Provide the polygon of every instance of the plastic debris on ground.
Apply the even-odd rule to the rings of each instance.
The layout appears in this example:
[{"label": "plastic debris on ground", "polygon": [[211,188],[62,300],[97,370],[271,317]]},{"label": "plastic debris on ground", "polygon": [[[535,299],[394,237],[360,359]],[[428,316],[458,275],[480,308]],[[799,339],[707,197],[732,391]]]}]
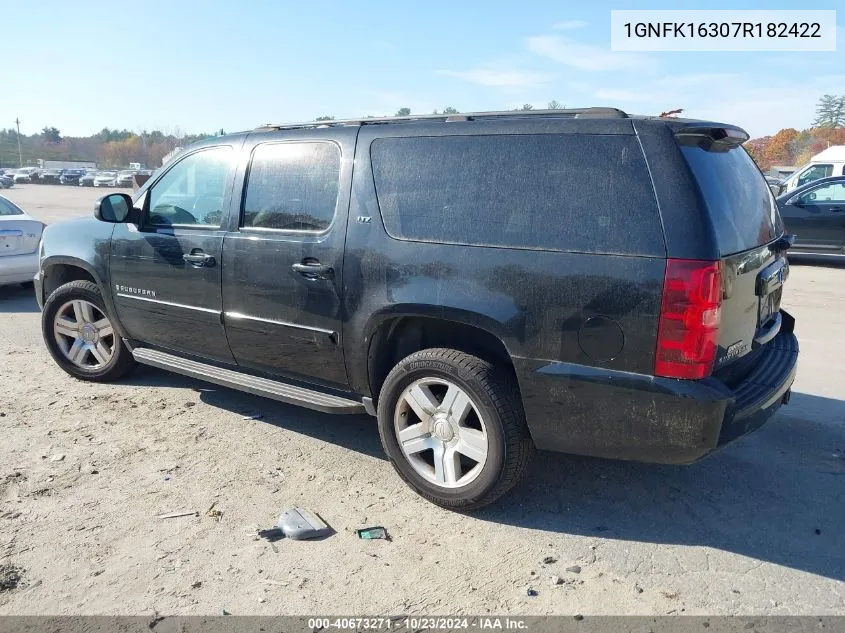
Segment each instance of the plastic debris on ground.
[{"label": "plastic debris on ground", "polygon": [[386,529],[380,526],[373,527],[363,528],[357,530],[357,534],[360,539],[369,540],[374,540],[381,539],[390,541],[391,539]]},{"label": "plastic debris on ground", "polygon": [[333,529],[315,513],[300,506],[283,511],[276,524],[273,528],[258,531],[258,535],[271,541],[279,540],[284,537],[294,540],[307,540],[330,536],[334,533]]}]

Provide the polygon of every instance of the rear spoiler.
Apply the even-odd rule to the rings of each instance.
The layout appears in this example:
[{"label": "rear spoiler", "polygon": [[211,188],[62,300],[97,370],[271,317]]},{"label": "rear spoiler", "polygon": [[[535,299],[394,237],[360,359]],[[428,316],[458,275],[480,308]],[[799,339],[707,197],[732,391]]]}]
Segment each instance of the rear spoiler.
[{"label": "rear spoiler", "polygon": [[750,138],[749,134],[743,129],[731,126],[705,124],[688,126],[675,130],[674,134],[680,144],[697,146],[709,151],[726,151],[734,147],[742,145]]}]

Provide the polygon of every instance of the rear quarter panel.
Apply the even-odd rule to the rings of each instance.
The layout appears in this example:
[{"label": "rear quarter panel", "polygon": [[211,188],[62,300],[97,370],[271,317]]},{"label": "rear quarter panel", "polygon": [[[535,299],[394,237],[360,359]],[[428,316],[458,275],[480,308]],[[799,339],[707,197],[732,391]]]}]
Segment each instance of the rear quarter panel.
[{"label": "rear quarter panel", "polygon": [[[398,240],[387,235],[379,210],[368,146],[375,138],[406,133],[398,125],[392,130],[363,128],[358,139],[344,268],[344,286],[347,318],[344,327],[346,363],[353,389],[369,395],[367,352],[374,333],[391,316],[429,316],[476,326],[499,337],[512,358],[523,394],[539,392],[536,402],[525,401],[530,426],[543,423],[540,418],[550,413],[544,400],[547,379],[536,372],[541,367],[556,362],[628,372],[650,373],[653,367],[655,341],[665,263],[664,258],[469,246]],[[630,121],[578,121],[578,131],[603,130],[598,123],[613,125],[617,133],[631,133]],[[509,127],[506,134],[565,131],[540,121],[536,127]],[[414,134],[447,134],[457,130],[441,123]],[[562,389],[579,389],[577,382],[564,378],[555,383]],[[567,412],[557,409],[548,424],[558,424]],[[589,408],[573,424],[589,424]]]}]

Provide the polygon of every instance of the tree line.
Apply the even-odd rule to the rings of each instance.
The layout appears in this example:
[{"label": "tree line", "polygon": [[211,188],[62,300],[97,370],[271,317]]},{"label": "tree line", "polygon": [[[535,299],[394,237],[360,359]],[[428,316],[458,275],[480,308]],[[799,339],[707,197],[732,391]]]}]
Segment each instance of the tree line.
[{"label": "tree line", "polygon": [[782,129],[773,135],[749,140],[744,146],[763,172],[774,166],[799,166],[808,162],[812,156],[833,145],[845,145],[845,95],[824,95],[819,100],[816,107],[816,115],[810,128],[802,130],[791,128]]},{"label": "tree line", "polygon": [[[135,131],[104,128],[96,134],[86,137],[63,136],[60,130],[52,126],[45,126],[39,134],[21,135],[20,142],[24,165],[34,165],[37,159],[96,162],[100,167],[123,167],[132,162],[139,162],[151,168],[160,166],[162,158],[174,149],[212,136],[225,134],[223,128],[213,134],[186,135],[178,128],[167,130]],[[832,145],[845,145],[845,95],[824,95],[818,101],[812,127],[800,131],[793,128],[782,129],[777,134],[749,140],[744,146],[764,172],[775,165],[799,165],[805,163],[815,154]],[[17,131],[11,129],[0,129],[0,167],[17,167],[19,163]],[[459,114],[459,110],[452,106],[447,106],[440,111],[434,110],[432,114]],[[396,110],[395,116],[403,117],[410,116],[412,112],[408,106]],[[546,107],[551,110],[566,108],[559,101],[551,100]],[[526,103],[512,111],[529,111],[535,109],[532,104]],[[332,121],[335,117],[328,115],[317,116],[316,121]]]},{"label": "tree line", "polygon": [[[135,131],[104,128],[96,134],[85,137],[62,136],[60,129],[46,125],[39,134],[20,135],[20,148],[24,165],[35,165],[37,159],[52,160],[96,162],[101,167],[125,167],[131,162],[138,162],[152,168],[160,166],[162,158],[174,149],[214,135],[210,134],[186,135],[178,128],[166,131]],[[19,167],[18,135],[15,129],[0,129],[0,167]],[[223,134],[222,128],[217,134]]]}]

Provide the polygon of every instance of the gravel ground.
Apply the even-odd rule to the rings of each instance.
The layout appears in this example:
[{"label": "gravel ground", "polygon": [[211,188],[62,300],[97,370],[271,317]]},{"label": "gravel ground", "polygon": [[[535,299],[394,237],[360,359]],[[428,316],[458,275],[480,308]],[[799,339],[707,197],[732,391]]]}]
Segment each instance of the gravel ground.
[{"label": "gravel ground", "polygon": [[[40,341],[39,311],[29,289],[0,289],[0,614],[245,614],[484,614],[845,614],[845,363],[845,268],[796,264],[783,303],[796,317],[802,353],[792,401],[763,430],[693,467],[656,466],[540,453],[523,484],[496,506],[473,515],[458,515],[426,503],[403,485],[383,456],[373,418],[328,416],[143,368],[117,385],[76,382],[56,367]],[[3,192],[46,222],[88,211],[99,190],[33,186]],[[337,532],[319,542],[257,540],[256,529],[273,525],[280,510],[295,503],[317,511]],[[353,531],[365,525],[385,525],[393,541],[361,541]],[[190,516],[162,519],[156,515],[196,511]]]}]

